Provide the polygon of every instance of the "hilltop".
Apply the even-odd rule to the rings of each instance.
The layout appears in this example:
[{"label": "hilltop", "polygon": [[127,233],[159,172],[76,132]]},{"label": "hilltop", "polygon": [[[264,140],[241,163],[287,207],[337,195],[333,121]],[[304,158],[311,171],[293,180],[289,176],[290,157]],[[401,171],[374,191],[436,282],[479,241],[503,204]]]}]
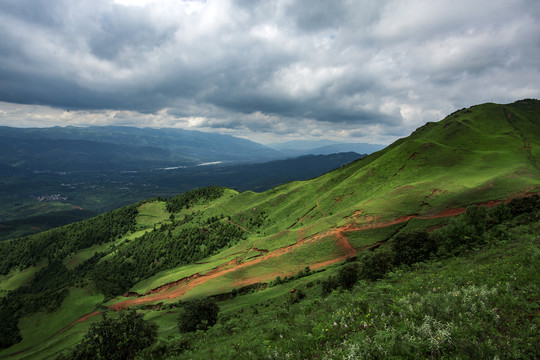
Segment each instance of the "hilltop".
[{"label": "hilltop", "polygon": [[[288,183],[261,193],[243,192],[217,187],[197,189],[169,199],[154,198],[81,222],[30,237],[6,241],[0,252],[0,287],[3,297],[1,318],[6,325],[3,334],[22,334],[5,341],[0,356],[21,352],[19,358],[43,358],[54,355],[71,346],[83,336],[81,332],[99,309],[119,310],[136,307],[160,323],[162,337],[173,333],[175,316],[167,313],[179,301],[211,296],[226,300],[230,312],[285,295],[303,279],[312,283],[338,271],[340,262],[367,258],[410,231],[439,229],[452,224],[451,219],[471,209],[485,209],[517,199],[532,198],[540,192],[540,101],[528,99],[505,105],[484,104],[457,111],[439,122],[427,124],[382,150],[311,180]],[[234,298],[237,293],[254,293]],[[475,212],[471,210],[465,219],[470,219]],[[365,310],[353,310],[365,316]]]}]

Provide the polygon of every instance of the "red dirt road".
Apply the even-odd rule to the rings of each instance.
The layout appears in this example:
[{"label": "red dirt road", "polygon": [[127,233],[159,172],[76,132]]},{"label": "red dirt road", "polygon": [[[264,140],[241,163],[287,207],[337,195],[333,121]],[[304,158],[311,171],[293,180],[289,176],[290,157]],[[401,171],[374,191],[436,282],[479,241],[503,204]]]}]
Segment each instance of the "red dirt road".
[{"label": "red dirt road", "polygon": [[71,327],[80,322],[86,321],[89,318],[96,315],[100,314],[99,310],[95,312],[93,312],[82,317],[77,320],[76,320],[53,335],[54,336],[58,335],[66,330]]},{"label": "red dirt road", "polygon": [[[369,229],[380,228],[402,223],[410,220],[414,218],[425,219],[430,219],[447,217],[459,215],[465,211],[465,207],[446,209],[440,213],[428,216],[411,215],[397,218],[392,220],[378,222],[373,217],[368,219],[369,222],[359,226],[352,224],[332,229],[322,234],[314,234],[305,238],[301,230],[298,242],[294,244],[281,248],[270,253],[267,253],[245,262],[240,262],[235,259],[223,265],[217,267],[204,274],[197,273],[187,277],[151,290],[147,295],[125,300],[109,306],[110,310],[119,310],[128,308],[132,306],[156,302],[168,299],[175,299],[181,297],[188,291],[210,280],[223,276],[232,272],[254,266],[269,259],[281,256],[299,247],[319,240],[323,238],[331,237],[335,238],[338,246],[344,250],[344,255],[318,263],[310,264],[310,268],[315,270],[344,260],[348,257],[354,257],[358,250],[353,248],[347,240],[345,233],[355,231],[360,231]],[[251,278],[238,282],[237,286],[244,286],[271,279],[278,275],[274,273]],[[286,276],[291,274],[284,273],[279,275]]]}]

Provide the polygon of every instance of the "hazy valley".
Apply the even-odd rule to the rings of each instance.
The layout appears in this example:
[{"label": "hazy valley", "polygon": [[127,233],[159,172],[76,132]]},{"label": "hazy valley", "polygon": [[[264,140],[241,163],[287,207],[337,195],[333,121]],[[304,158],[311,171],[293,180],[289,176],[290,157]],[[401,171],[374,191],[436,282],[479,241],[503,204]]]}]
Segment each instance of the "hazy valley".
[{"label": "hazy valley", "polygon": [[[293,151],[275,150],[253,142],[229,136],[171,129],[140,129],[128,127],[53,128],[27,129],[0,127],[0,195],[2,199],[0,206],[0,239],[31,234],[56,226],[63,225],[142,200],[155,197],[168,197],[203,186],[216,185],[231,187],[241,191],[247,190],[262,191],[289,181],[304,180],[318,176],[364,156],[353,152],[330,154],[318,149],[317,145],[302,149],[306,154],[311,152],[316,155],[299,155]],[[373,149],[378,147],[346,144],[340,149]]]}]

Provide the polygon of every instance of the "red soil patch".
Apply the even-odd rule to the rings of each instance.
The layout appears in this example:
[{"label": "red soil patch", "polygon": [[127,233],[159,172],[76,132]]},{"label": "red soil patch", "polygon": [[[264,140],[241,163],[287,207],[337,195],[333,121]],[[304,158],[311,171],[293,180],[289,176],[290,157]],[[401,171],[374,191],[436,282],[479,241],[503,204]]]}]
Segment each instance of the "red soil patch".
[{"label": "red soil patch", "polygon": [[[334,229],[326,233],[319,235],[310,237],[301,243],[296,243],[276,250],[243,263],[238,263],[234,266],[226,267],[236,260],[234,259],[226,265],[215,268],[204,274],[194,274],[191,276],[172,283],[166,284],[158,288],[151,290],[149,295],[123,301],[109,306],[110,310],[119,310],[150,302],[154,302],[167,299],[173,299],[181,297],[188,291],[208,281],[238,270],[253,266],[263,261],[273,258],[281,256],[308,242],[314,242],[324,237],[333,235],[338,237],[338,244],[349,251],[346,255],[310,266],[311,268],[316,269],[345,259],[349,256],[356,254],[356,250],[348,243],[345,237],[339,235],[340,229]],[[267,280],[275,275],[266,274],[260,277],[252,277],[237,285],[247,285],[259,282],[262,280]]]},{"label": "red soil patch", "polygon": [[461,207],[457,208],[449,208],[437,214],[421,217],[418,218],[425,219],[434,219],[446,217],[456,216],[462,214],[467,209],[464,207]]},{"label": "red soil patch", "polygon": [[[355,256],[358,250],[353,248],[347,240],[344,234],[345,232],[354,231],[384,227],[405,222],[420,217],[417,215],[409,215],[385,222],[371,223],[361,226],[355,226],[352,224],[330,230],[322,234],[315,234],[306,239],[302,237],[300,241],[296,243],[276,250],[243,263],[238,262],[236,258],[227,263],[215,268],[204,274],[197,273],[187,277],[151,290],[148,295],[127,300],[111,305],[109,308],[113,310],[119,310],[146,303],[178,298],[182,296],[188,291],[208,281],[238,270],[253,266],[263,261],[283,255],[306,243],[314,242],[322,238],[331,236],[335,238],[338,244],[346,253],[338,257],[314,264],[310,265],[310,268],[315,269],[321,268],[337,262],[345,260],[346,258]],[[267,274],[257,277],[238,281],[235,285],[247,285],[267,280],[278,275],[286,276],[291,274]],[[440,214],[421,218],[433,218],[457,215],[464,211],[464,208],[449,209]]]},{"label": "red soil patch", "polygon": [[299,239],[298,237],[297,243],[300,243],[304,241],[303,233],[305,229],[306,228],[302,228],[300,229],[299,229],[298,233]]},{"label": "red soil patch", "polygon": [[96,315],[100,314],[100,312],[99,311],[95,311],[82,317],[77,320],[76,320],[56,333],[52,336],[54,336],[58,335],[66,330],[71,327],[80,322],[86,321],[89,318]]},{"label": "red soil patch", "polygon": [[511,200],[507,199],[509,200],[499,201],[490,201],[478,204],[478,206],[492,207],[496,206],[504,202],[505,203],[507,203]]}]

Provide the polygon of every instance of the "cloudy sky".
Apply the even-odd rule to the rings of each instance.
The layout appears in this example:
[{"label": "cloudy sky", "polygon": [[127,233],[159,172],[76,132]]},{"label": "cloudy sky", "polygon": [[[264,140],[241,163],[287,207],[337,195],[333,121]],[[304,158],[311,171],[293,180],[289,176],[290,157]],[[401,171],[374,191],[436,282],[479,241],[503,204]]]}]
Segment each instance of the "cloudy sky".
[{"label": "cloudy sky", "polygon": [[174,127],[231,134],[263,143],[296,139],[326,139],[386,143],[407,135],[425,122],[439,120],[456,109],[484,102],[506,103],[527,97],[540,98],[540,0],[206,0],[0,0],[0,125],[18,126],[93,125],[132,125],[142,127]]}]

